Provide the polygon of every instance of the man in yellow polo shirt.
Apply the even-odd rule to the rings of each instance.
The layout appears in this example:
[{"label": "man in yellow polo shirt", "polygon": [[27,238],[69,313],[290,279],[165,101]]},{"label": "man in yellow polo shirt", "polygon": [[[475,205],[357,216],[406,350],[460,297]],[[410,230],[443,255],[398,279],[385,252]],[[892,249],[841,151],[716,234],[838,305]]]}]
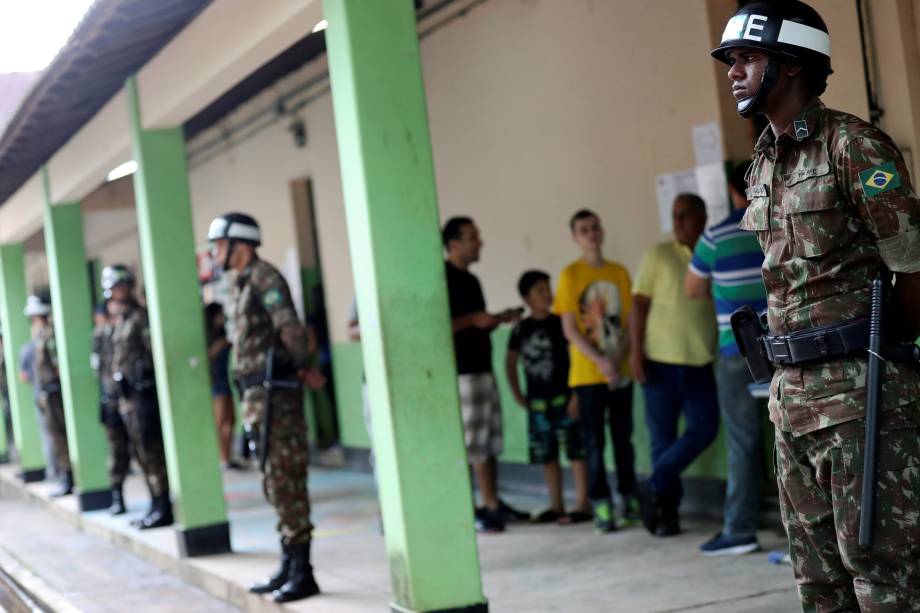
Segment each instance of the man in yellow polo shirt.
[{"label": "man in yellow polo shirt", "polygon": [[565,335],[570,344],[570,360],[569,383],[577,398],[584,441],[588,480],[588,494],[592,505],[596,530],[604,534],[617,529],[604,459],[605,437],[605,423],[609,424],[616,464],[617,490],[623,499],[624,519],[630,521],[638,519],[638,506],[635,494],[634,451],[631,440],[633,430],[632,413],[633,388],[626,365],[628,350],[628,336],[626,328],[632,301],[629,275],[624,267],[603,258],[604,232],[598,216],[590,210],[580,210],[569,220],[573,238],[583,255],[564,269],[560,275],[553,311],[561,317]]},{"label": "man in yellow polo shirt", "polygon": [[[672,212],[674,239],[654,246],[643,257],[635,286],[630,331],[631,347],[630,366],[636,380],[644,387],[646,423],[651,437],[653,473],[649,480],[638,488],[643,523],[650,532],[658,536],[672,536],[680,533],[678,509],[682,495],[680,475],[713,441],[718,432],[719,409],[712,366],[717,346],[717,321],[712,301],[688,299],[684,292],[684,278],[696,243],[705,228],[706,210],[704,200],[693,194],[679,194],[674,202]],[[683,433],[678,437],[678,423],[682,411],[687,425]]]}]

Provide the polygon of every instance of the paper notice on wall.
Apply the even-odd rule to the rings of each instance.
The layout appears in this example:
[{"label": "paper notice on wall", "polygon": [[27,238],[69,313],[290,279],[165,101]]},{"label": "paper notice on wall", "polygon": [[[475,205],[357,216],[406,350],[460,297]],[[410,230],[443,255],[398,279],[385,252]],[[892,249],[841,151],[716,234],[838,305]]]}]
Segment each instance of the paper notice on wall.
[{"label": "paper notice on wall", "polygon": [[656,176],[656,189],[661,228],[662,233],[669,234],[672,230],[672,208],[674,200],[679,193],[700,193],[695,169],[690,169]]},{"label": "paper notice on wall", "polygon": [[711,164],[720,163],[724,162],[724,157],[720,127],[718,123],[714,121],[708,123],[700,124],[693,126],[692,131],[695,160],[696,166],[707,166]]},{"label": "paper notice on wall", "polygon": [[730,212],[727,190],[727,180],[723,163],[718,162],[706,165],[698,166],[695,170],[695,176],[698,187],[698,194],[706,203],[708,219],[707,226],[711,226],[724,220]]},{"label": "paper notice on wall", "polygon": [[305,321],[304,302],[303,281],[298,251],[291,246],[286,252],[286,256],[283,264],[281,268],[281,272],[288,284],[296,312],[301,321]]}]

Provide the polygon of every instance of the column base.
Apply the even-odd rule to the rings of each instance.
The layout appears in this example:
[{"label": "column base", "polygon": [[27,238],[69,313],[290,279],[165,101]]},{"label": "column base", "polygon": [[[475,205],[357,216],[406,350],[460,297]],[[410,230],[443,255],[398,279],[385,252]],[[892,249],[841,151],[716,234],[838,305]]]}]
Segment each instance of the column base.
[{"label": "column base", "polygon": [[45,480],[45,469],[43,468],[35,469],[21,470],[18,475],[24,483],[31,483],[43,481]]},{"label": "column base", "polygon": [[418,611],[403,607],[395,603],[391,604],[391,613],[488,613],[488,604],[486,602],[476,604],[452,608],[434,610]]},{"label": "column base", "polygon": [[227,522],[189,529],[177,528],[176,532],[180,557],[195,557],[220,554],[231,552],[229,525]]},{"label": "column base", "polygon": [[112,505],[111,490],[107,488],[102,490],[95,490],[83,492],[79,492],[77,496],[79,508],[81,512],[86,512],[99,510],[108,508]]}]

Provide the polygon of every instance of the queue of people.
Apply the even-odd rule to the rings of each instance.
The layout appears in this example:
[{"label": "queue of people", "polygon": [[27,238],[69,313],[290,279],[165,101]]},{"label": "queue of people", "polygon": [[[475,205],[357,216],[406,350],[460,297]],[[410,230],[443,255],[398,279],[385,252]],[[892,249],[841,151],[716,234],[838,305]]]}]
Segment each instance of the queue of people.
[{"label": "queue of people", "polygon": [[[476,508],[476,526],[480,532],[500,532],[512,521],[569,524],[593,520],[597,533],[613,533],[621,526],[641,522],[652,535],[666,538],[680,533],[681,474],[712,443],[718,434],[720,407],[729,426],[730,472],[725,529],[700,548],[705,555],[744,553],[758,549],[755,530],[759,499],[761,445],[758,406],[746,388],[751,376],[737,366],[737,351],[726,318],[739,300],[759,308],[766,299],[758,267],[763,257],[752,238],[736,236],[739,209],[704,235],[707,219],[706,204],[695,194],[680,194],[673,203],[674,238],[650,248],[642,258],[635,286],[624,266],[603,257],[605,231],[597,213],[581,209],[571,216],[569,229],[581,255],[561,271],[554,297],[549,273],[529,269],[518,280],[518,291],[528,309],[489,313],[479,282],[468,268],[478,261],[483,242],[473,219],[455,216],[442,229],[467,457],[475,474],[482,505]],[[502,418],[492,366],[491,332],[503,324],[513,324],[506,360],[506,374],[514,399],[527,412],[529,460],[543,466],[550,506],[530,517],[499,499],[497,457],[502,451]],[[645,403],[645,422],[650,434],[652,474],[644,483],[636,479],[633,437],[633,383],[641,385]],[[570,463],[576,494],[575,507],[566,512],[559,459],[562,449]],[[608,430],[612,441],[616,472],[616,498],[610,486],[604,457]],[[740,167],[732,176],[736,204],[746,203],[741,185],[746,167]],[[718,385],[712,364],[718,364]]]}]

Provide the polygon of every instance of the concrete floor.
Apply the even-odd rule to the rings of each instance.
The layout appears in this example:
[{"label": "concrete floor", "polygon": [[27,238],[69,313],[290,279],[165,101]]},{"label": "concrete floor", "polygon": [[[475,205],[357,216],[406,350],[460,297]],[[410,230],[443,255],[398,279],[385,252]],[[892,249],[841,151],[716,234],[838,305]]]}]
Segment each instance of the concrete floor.
[{"label": "concrete floor", "polygon": [[[506,534],[478,536],[486,596],[493,612],[665,612],[680,611],[765,613],[800,611],[790,567],[770,565],[765,552],[740,557],[702,558],[696,548],[719,528],[717,523],[687,519],[683,536],[657,540],[638,527],[599,537],[590,526],[512,526]],[[138,534],[127,522],[145,508],[142,484],[132,477],[128,491],[131,514],[114,519],[101,512],[76,517],[72,500],[54,501],[46,511],[79,523],[82,533],[70,525],[50,542],[23,537],[36,531],[42,505],[50,483],[27,486],[32,501],[9,501],[10,484],[15,481],[11,467],[0,471],[7,497],[0,509],[0,551],[34,557],[30,568],[50,585],[73,591],[75,583],[86,583],[89,591],[81,596],[87,610],[105,610],[106,587],[91,591],[92,581],[78,581],[81,572],[118,581],[119,592],[132,588],[131,578],[144,572],[126,572],[131,565],[120,561],[128,549],[241,609],[280,610],[263,599],[245,595],[245,584],[271,571],[276,562],[277,542],[272,511],[262,499],[257,473],[251,471],[226,473],[225,484],[235,554],[177,562],[175,540],[170,528]],[[317,578],[324,592],[322,597],[284,607],[284,610],[326,612],[386,611],[389,603],[389,580],[372,479],[365,473],[314,469],[310,476],[315,531],[314,558]],[[206,595],[195,589],[162,609],[159,598],[131,598],[131,612],[230,610]],[[58,548],[91,558],[99,570],[78,569],[73,579],[55,554]],[[175,590],[176,579],[153,568],[156,579],[139,583],[138,590]],[[535,496],[510,492],[505,499],[525,509],[538,510],[543,501]],[[785,548],[784,538],[772,531],[759,535],[766,550]],[[92,553],[105,544],[109,553],[103,556]],[[130,564],[151,564],[138,559]]]}]

